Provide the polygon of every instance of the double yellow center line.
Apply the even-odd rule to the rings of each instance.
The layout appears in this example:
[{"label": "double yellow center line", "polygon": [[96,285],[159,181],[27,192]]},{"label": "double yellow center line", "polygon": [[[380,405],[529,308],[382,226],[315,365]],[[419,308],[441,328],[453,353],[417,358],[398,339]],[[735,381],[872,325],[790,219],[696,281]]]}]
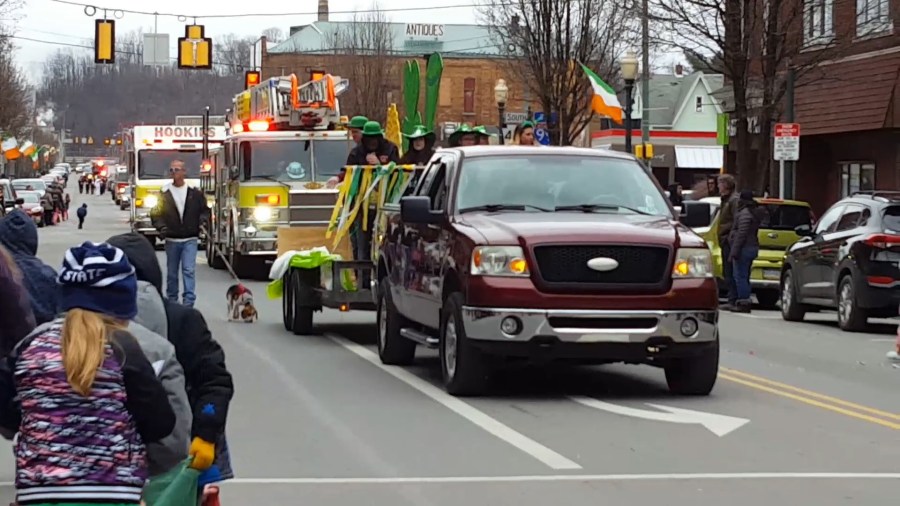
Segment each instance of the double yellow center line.
[{"label": "double yellow center line", "polygon": [[723,379],[755,389],[797,401],[809,405],[900,431],[900,414],[887,412],[808,390],[729,368],[720,368],[719,378]]}]

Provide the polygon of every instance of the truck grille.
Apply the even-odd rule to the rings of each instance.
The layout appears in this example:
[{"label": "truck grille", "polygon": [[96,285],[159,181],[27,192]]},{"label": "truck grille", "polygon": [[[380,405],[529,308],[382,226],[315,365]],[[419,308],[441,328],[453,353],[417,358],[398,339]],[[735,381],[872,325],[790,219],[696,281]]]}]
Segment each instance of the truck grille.
[{"label": "truck grille", "polygon": [[[583,287],[617,285],[625,287],[658,287],[666,283],[670,252],[669,248],[654,246],[609,245],[550,245],[533,247],[539,273],[540,280],[549,285],[577,285]],[[588,261],[598,257],[612,258],[620,264],[616,269],[606,272],[595,271],[587,266]]]}]

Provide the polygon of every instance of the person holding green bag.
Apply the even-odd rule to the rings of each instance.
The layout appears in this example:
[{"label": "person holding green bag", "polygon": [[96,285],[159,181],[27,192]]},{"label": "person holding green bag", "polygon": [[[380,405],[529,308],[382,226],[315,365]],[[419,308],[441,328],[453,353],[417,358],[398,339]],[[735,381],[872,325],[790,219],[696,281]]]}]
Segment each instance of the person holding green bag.
[{"label": "person holding green bag", "polygon": [[148,474],[146,444],[162,440],[172,432],[176,424],[176,417],[163,386],[133,335],[126,330],[127,322],[137,314],[135,269],[120,250],[106,243],[86,242],[67,251],[59,275],[61,316],[21,340],[6,360],[0,361],[0,424],[5,436],[15,432],[16,478],[16,500],[19,505],[139,505]]}]

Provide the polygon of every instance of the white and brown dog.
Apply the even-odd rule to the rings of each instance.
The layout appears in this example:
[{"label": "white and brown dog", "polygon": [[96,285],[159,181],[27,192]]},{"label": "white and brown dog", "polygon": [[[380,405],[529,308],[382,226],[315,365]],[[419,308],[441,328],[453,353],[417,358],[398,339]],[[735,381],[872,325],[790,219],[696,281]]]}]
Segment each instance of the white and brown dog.
[{"label": "white and brown dog", "polygon": [[241,321],[249,323],[256,321],[259,318],[253,302],[253,295],[251,290],[242,284],[236,284],[229,287],[226,293],[228,305],[228,321]]}]

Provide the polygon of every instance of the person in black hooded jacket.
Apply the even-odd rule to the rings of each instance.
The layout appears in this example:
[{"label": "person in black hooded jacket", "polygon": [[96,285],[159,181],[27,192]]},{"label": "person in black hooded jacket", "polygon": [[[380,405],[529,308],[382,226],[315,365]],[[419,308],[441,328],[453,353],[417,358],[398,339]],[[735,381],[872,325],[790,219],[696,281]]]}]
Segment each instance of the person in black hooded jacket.
[{"label": "person in black hooded jacket", "polygon": [[[214,339],[200,311],[163,298],[167,321],[167,337],[175,348],[176,357],[184,369],[186,387],[193,414],[191,454],[194,458],[193,466],[206,472],[201,478],[201,483],[209,483],[233,477],[225,435],[225,428],[229,404],[233,395],[233,379],[225,364],[224,350]],[[108,238],[108,243],[121,249],[135,268],[138,280],[150,283],[162,294],[162,273],[153,246],[138,233],[127,233]]]}]

